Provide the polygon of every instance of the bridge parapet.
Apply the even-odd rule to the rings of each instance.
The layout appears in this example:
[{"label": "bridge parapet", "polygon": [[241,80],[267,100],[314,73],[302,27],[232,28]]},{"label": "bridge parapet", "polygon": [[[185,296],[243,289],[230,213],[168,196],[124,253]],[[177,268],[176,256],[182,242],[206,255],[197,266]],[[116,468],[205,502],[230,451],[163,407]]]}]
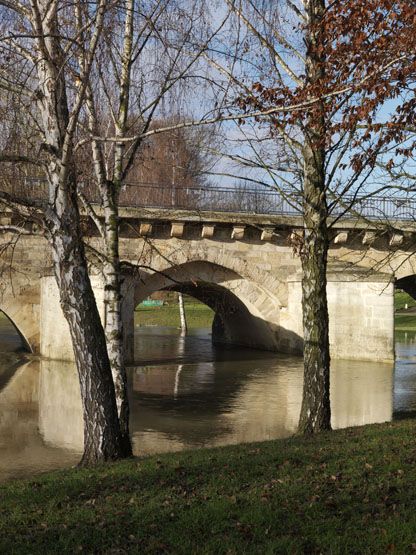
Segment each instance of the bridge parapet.
[{"label": "bridge parapet", "polygon": [[[124,182],[120,192],[119,203],[121,207],[151,208],[217,212],[301,216],[302,210],[303,196],[292,190],[265,184],[254,186],[243,179],[235,185],[231,186],[207,185],[203,186],[160,183]],[[415,221],[416,199],[410,196],[382,195],[373,195],[369,193],[361,196],[351,194],[336,198],[328,198],[328,202],[332,205],[330,212],[332,217],[362,219],[378,221]],[[13,183],[13,194],[39,203],[48,199],[48,185],[45,179],[40,177],[27,177]],[[89,202],[99,205],[100,195],[95,182],[86,180],[77,184]]]}]

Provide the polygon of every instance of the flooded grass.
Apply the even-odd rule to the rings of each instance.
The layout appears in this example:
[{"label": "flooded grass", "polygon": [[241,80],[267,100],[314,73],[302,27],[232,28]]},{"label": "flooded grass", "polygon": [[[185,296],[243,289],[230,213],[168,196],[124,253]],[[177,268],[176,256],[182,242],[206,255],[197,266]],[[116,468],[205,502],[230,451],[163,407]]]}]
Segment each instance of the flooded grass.
[{"label": "flooded grass", "polygon": [[416,484],[416,461],[415,422],[406,420],[398,422],[337,431],[305,439],[299,438],[135,459],[91,470],[73,470],[56,472],[28,481],[15,481],[0,487],[0,553],[11,553],[280,553],[410,553],[416,550],[416,518],[414,495]]}]

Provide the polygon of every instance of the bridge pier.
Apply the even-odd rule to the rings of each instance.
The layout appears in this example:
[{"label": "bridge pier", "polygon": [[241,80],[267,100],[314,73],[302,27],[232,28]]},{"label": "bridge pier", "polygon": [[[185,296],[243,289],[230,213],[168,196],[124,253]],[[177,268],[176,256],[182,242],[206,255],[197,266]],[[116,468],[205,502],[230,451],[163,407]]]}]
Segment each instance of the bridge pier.
[{"label": "bridge pier", "polygon": [[[330,328],[329,332],[331,356],[334,359],[367,360],[389,362],[394,360],[394,286],[387,274],[367,274],[357,275],[357,268],[349,273],[344,269],[333,269],[328,272],[328,283],[327,290]],[[197,288],[200,300],[210,305],[216,312],[213,328],[213,342],[250,346],[256,348],[301,354],[303,333],[301,301],[302,297],[300,274],[295,274],[287,283],[288,292],[287,305],[280,310],[279,326],[250,314],[242,302],[228,302],[222,293],[221,302],[217,302],[214,287],[210,288],[210,299],[203,297],[204,291],[202,287]],[[45,277],[41,279],[40,340],[40,354],[46,358],[71,361],[74,357],[68,325],[63,315],[59,302],[59,294],[54,277]],[[128,277],[123,283],[123,319],[125,354],[127,363],[134,361],[134,308],[136,303],[134,283]],[[104,311],[102,280],[97,276],[92,276],[91,280],[102,319]],[[180,289],[187,293],[194,294],[185,285]]]},{"label": "bridge pier", "polygon": [[[44,358],[66,361],[74,361],[74,356],[71,338],[68,324],[63,314],[60,304],[58,288],[54,276],[41,277],[40,342],[40,353]],[[122,289],[123,293],[123,300],[122,311],[124,338],[124,347],[126,362],[131,362],[134,357],[134,298],[133,291],[126,282]],[[102,279],[98,276],[94,275],[90,277],[100,316],[102,321],[104,320],[104,289]]]},{"label": "bridge pier", "polygon": [[[353,271],[337,268],[328,270],[327,296],[328,300],[330,352],[333,359],[362,360],[385,362],[390,362],[394,360],[394,285],[390,277],[386,274],[372,274],[366,271],[359,271],[356,267]],[[288,306],[290,310],[287,319],[286,327],[302,336],[301,285],[301,280],[299,275],[291,279],[288,284]]]}]

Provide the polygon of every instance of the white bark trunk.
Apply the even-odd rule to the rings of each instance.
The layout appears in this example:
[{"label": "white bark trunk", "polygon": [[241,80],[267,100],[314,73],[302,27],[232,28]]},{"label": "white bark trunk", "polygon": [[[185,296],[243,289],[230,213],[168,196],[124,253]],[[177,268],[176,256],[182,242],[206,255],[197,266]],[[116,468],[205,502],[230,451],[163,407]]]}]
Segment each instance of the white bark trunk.
[{"label": "white bark trunk", "polygon": [[44,138],[44,148],[48,158],[49,206],[46,222],[52,247],[55,274],[60,293],[61,306],[69,325],[79,377],[84,417],[84,445],[83,464],[92,464],[104,460],[120,458],[123,452],[112,377],[104,333],[90,282],[80,226],[72,146],[76,120],[82,100],[82,94],[77,97],[73,114],[69,113],[64,72],[65,59],[59,41],[58,4],[56,0],[39,0],[31,4],[31,23],[37,35],[38,61],[36,66],[39,84],[38,104],[40,115],[40,123]]},{"label": "white bark trunk", "polygon": [[183,296],[182,293],[179,293],[178,296],[179,311],[180,317],[181,332],[184,336],[187,332],[187,325],[185,309]]}]

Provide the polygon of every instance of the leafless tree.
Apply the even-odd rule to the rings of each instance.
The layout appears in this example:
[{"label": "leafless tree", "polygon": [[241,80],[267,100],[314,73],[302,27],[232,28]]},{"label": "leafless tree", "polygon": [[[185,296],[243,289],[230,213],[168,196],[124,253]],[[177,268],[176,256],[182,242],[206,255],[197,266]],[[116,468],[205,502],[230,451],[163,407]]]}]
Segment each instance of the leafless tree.
[{"label": "leafless tree", "polygon": [[[378,185],[371,179],[377,158],[383,151],[376,134],[368,135],[361,124],[379,120],[381,107],[404,88],[407,68],[414,63],[414,50],[409,43],[400,45],[388,55],[372,56],[373,49],[382,50],[385,42],[393,43],[398,24],[410,31],[413,11],[400,0],[383,11],[382,7],[369,17],[370,8],[360,2],[332,3],[321,0],[285,0],[275,3],[253,0],[224,0],[232,15],[227,33],[233,32],[233,41],[226,33],[221,47],[207,53],[207,62],[229,81],[222,103],[231,115],[236,115],[232,104],[239,106],[242,116],[258,111],[262,116],[240,119],[239,128],[227,132],[238,148],[225,147],[221,154],[230,160],[231,165],[221,173],[234,178],[237,166],[242,169],[246,178],[278,192],[282,200],[303,216],[303,236],[294,247],[301,260],[304,351],[304,392],[299,427],[300,432],[309,433],[330,428],[328,315],[326,291],[326,275],[330,228],[346,212],[351,210],[359,216],[368,198],[386,190],[391,184]],[[355,27],[348,15],[353,13],[358,18],[365,14],[361,26]]]},{"label": "leafless tree", "polygon": [[[28,217],[36,213],[52,248],[54,267],[64,313],[69,323],[80,380],[84,408],[85,438],[84,464],[129,455],[131,450],[128,428],[129,415],[122,338],[118,208],[120,193],[129,176],[145,158],[143,147],[148,144],[159,119],[165,117],[165,105],[171,102],[176,90],[191,78],[195,80],[195,67],[216,31],[205,25],[208,11],[204,2],[157,0],[141,3],[135,0],[63,1],[35,0],[31,2],[12,2],[0,1],[2,24],[0,84],[5,115],[1,124],[10,129],[10,140],[2,145],[1,162],[10,170],[10,180],[4,180],[0,199],[4,206]],[[104,334],[89,280],[79,214],[79,203],[96,225],[102,240],[101,258],[104,281]],[[46,195],[29,194],[28,180],[20,179],[20,192],[3,185],[10,182],[17,165],[20,178],[29,171],[47,181]],[[98,206],[88,198],[87,191],[98,191]],[[13,101],[13,118],[6,108]]]},{"label": "leafless tree", "polygon": [[[0,197],[1,204],[30,218],[35,211],[52,250],[53,264],[60,295],[61,306],[69,325],[79,377],[84,414],[84,450],[82,464],[92,464],[99,461],[118,458],[125,455],[120,429],[110,363],[107,352],[106,341],[90,282],[80,223],[77,195],[77,179],[74,154],[74,145],[87,93],[87,86],[111,2],[101,0],[91,5],[84,32],[88,34],[89,50],[84,53],[83,80],[79,82],[73,78],[76,56],[80,47],[79,31],[73,24],[73,3],[44,0],[38,0],[31,2],[0,2],[2,40],[1,44],[0,87],[7,100],[12,98],[19,120],[30,127],[33,133],[24,133],[33,143],[30,152],[18,152],[18,134],[13,143],[17,151],[10,153],[4,144],[0,160],[4,164],[16,164],[39,168],[47,183],[47,198],[31,198],[1,189]],[[14,131],[19,134],[20,125]]]}]

